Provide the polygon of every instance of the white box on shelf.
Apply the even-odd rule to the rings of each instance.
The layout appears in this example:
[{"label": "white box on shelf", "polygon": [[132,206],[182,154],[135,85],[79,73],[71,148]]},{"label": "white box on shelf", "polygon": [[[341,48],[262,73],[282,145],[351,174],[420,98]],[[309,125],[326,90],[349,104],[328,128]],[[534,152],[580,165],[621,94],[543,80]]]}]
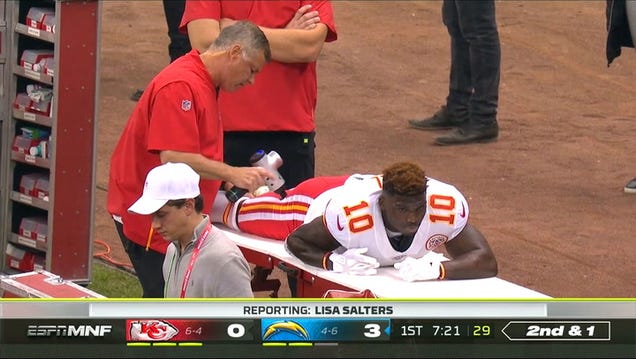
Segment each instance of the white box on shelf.
[{"label": "white box on shelf", "polygon": [[33,28],[38,29],[43,29],[43,24],[44,20],[47,15],[54,15],[56,11],[52,8],[36,7],[31,7],[28,12],[26,18],[26,25]]},{"label": "white box on shelf", "polygon": [[22,53],[20,59],[20,66],[28,70],[31,70],[37,72],[44,73],[44,60],[47,58],[54,58],[54,51],[47,49],[25,49]]}]

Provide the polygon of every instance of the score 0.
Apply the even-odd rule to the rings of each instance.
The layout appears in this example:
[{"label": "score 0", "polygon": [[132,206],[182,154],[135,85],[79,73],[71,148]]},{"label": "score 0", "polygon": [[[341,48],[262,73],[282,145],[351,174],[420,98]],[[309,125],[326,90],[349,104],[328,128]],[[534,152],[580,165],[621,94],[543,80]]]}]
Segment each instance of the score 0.
[{"label": "score 0", "polygon": [[245,326],[239,323],[231,323],[227,328],[227,335],[231,338],[241,338],[245,335],[246,331]]},{"label": "score 0", "polygon": [[250,341],[254,340],[254,328],[255,326],[253,321],[237,320],[231,321],[225,321],[223,329],[219,328],[219,332],[224,340],[239,340],[243,341],[245,340]]}]

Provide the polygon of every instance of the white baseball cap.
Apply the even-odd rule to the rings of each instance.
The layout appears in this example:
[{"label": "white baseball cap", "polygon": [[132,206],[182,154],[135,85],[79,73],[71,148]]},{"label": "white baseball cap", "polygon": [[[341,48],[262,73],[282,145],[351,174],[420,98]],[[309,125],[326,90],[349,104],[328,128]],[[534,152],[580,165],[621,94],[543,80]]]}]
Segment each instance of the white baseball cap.
[{"label": "white baseball cap", "polygon": [[174,163],[168,162],[152,169],[147,175],[142,196],[131,206],[127,211],[145,215],[154,213],[171,200],[188,199],[197,197],[200,193],[199,184],[200,176],[188,165],[184,163]]}]

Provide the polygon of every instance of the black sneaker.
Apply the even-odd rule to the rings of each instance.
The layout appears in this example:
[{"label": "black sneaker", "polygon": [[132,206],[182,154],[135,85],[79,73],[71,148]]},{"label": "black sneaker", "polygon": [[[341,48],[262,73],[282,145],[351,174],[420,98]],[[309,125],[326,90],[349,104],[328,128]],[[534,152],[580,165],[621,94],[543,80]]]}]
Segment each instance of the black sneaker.
[{"label": "black sneaker", "polygon": [[636,178],[633,179],[625,185],[624,190],[625,193],[636,194]]},{"label": "black sneaker", "polygon": [[417,119],[409,120],[408,123],[411,128],[422,130],[441,130],[454,128],[458,126],[461,121],[453,114],[447,111],[446,106],[441,106],[440,110],[438,110],[435,114],[428,118],[422,119]]},{"label": "black sneaker", "polygon": [[436,138],[434,143],[438,145],[452,145],[473,143],[488,142],[496,140],[498,136],[498,125],[496,121],[493,124],[486,127],[470,128],[472,127],[456,128],[447,134]]}]

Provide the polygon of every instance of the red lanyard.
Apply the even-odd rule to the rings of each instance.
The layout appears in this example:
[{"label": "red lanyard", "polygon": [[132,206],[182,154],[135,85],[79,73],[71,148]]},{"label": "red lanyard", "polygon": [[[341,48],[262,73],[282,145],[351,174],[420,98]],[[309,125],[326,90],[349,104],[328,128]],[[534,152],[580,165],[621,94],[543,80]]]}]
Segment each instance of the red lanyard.
[{"label": "red lanyard", "polygon": [[205,228],[199,237],[196,246],[193,251],[191,258],[185,272],[183,281],[181,289],[181,293],[180,297],[185,299],[185,295],[191,273],[195,262],[200,250],[208,235],[212,228],[211,222],[208,222]]}]

